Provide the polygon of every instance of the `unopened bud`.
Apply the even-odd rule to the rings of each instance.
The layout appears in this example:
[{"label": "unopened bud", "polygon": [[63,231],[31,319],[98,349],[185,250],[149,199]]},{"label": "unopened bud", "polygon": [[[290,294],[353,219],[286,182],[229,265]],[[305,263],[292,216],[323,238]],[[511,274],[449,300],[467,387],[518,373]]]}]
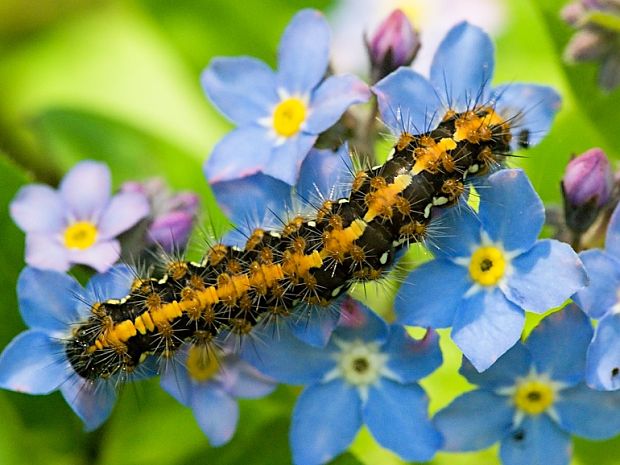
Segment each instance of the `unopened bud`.
[{"label": "unopened bud", "polygon": [[565,59],[569,62],[575,62],[595,60],[601,58],[608,52],[610,45],[608,35],[603,31],[592,29],[584,29],[574,34],[570,40],[564,52]]},{"label": "unopened bud", "polygon": [[372,73],[372,77],[375,82],[381,79],[401,66],[407,66],[411,64],[417,53],[421,45],[419,36],[403,11],[396,9],[382,22],[369,40],[367,38],[367,47],[371,63]]},{"label": "unopened bud", "polygon": [[571,230],[580,234],[586,231],[593,223],[602,209],[610,200],[613,188],[613,176],[608,158],[600,148],[593,148],[574,158],[568,163],[562,183],[566,223]]}]

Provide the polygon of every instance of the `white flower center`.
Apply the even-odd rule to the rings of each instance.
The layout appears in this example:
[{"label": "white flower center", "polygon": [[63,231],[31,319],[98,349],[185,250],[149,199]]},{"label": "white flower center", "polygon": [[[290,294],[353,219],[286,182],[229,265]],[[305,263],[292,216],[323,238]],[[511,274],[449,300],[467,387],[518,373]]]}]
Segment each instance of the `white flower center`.
[{"label": "white flower center", "polygon": [[377,382],[382,375],[388,356],[381,352],[378,343],[374,342],[365,342],[360,340],[356,340],[352,342],[342,341],[337,341],[337,345],[342,349],[336,356],[338,374],[348,383],[359,387],[372,385]]}]

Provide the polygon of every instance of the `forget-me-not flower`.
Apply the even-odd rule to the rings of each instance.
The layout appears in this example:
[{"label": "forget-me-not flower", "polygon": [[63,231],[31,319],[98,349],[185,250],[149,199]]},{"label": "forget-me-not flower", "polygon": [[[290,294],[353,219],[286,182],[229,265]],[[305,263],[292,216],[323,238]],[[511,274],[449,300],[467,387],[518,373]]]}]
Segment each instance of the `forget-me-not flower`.
[{"label": "forget-me-not flower", "polygon": [[121,250],[120,242],[115,238],[148,215],[150,209],[146,197],[139,193],[120,193],[111,197],[110,171],[105,164],[92,161],[84,161],[79,163],[66,174],[57,190],[43,184],[31,184],[22,188],[10,204],[11,217],[20,228],[26,232],[26,261],[28,265],[40,268],[67,271],[72,264],[85,264],[100,272],[107,270],[119,259]]},{"label": "forget-me-not flower", "polygon": [[422,340],[413,340],[400,325],[389,326],[372,311],[356,300],[347,297],[341,304],[343,318],[324,349],[307,346],[291,335],[286,327],[277,329],[267,326],[257,343],[246,345],[243,355],[262,372],[281,382],[307,385],[298,399],[293,414],[290,438],[294,464],[299,465],[318,465],[328,461],[345,450],[354,438],[364,423],[379,443],[409,461],[428,461],[440,446],[440,436],[427,417],[428,397],[417,381],[431,373],[442,363],[437,334],[430,330]]},{"label": "forget-me-not flower", "polygon": [[463,205],[452,208],[437,220],[442,231],[428,243],[436,258],[415,269],[407,278],[396,299],[395,308],[399,321],[404,324],[435,328],[452,327],[452,338],[474,366],[481,371],[487,369],[520,338],[525,319],[524,310],[541,313],[560,305],[575,292],[587,284],[586,274],[577,255],[569,245],[555,240],[536,240],[544,223],[544,206],[522,170],[502,170],[488,177],[487,185],[480,188],[480,204],[478,213]]},{"label": "forget-me-not flower", "polygon": [[301,164],[320,134],[335,123],[351,104],[368,101],[370,94],[368,87],[355,76],[349,75],[326,77],[329,59],[330,33],[328,24],[322,14],[314,10],[303,10],[296,14],[285,31],[280,43],[277,73],[261,61],[250,57],[226,58],[215,58],[203,74],[202,83],[207,95],[216,107],[238,127],[222,139],[215,147],[205,165],[205,173],[210,184],[248,176],[260,172],[274,177],[292,185],[296,183]]},{"label": "forget-me-not flower", "polygon": [[134,275],[130,269],[123,265],[117,265],[103,274],[95,275],[83,289],[74,278],[60,272],[26,267],[18,279],[18,298],[21,315],[29,329],[16,336],[0,355],[0,387],[19,392],[42,395],[60,390],[68,404],[83,421],[87,430],[94,430],[109,416],[116,400],[116,388],[120,377],[137,378],[154,374],[148,362],[142,365],[139,371],[129,375],[120,373],[107,380],[86,380],[76,373],[69,362],[65,349],[65,341],[72,336],[73,325],[89,317],[91,304],[105,299],[120,298],[128,294]]},{"label": "forget-me-not flower", "polygon": [[616,207],[608,227],[605,245],[605,250],[592,249],[579,253],[590,279],[589,286],[579,291],[573,298],[578,305],[592,318],[599,320],[594,337],[588,351],[586,378],[589,385],[597,389],[613,390],[620,389],[620,207]]},{"label": "forget-me-not flower", "polygon": [[500,441],[500,455],[503,465],[568,465],[571,453],[570,436],[575,435],[590,439],[607,439],[620,433],[620,392],[603,392],[590,389],[584,382],[586,350],[593,332],[589,320],[574,304],[546,318],[531,334],[524,344],[518,343],[484,373],[479,373],[464,359],[461,372],[470,383],[478,385],[478,389],[465,393],[435,415],[434,422],[445,438],[444,449],[448,451],[468,451],[482,449]]}]

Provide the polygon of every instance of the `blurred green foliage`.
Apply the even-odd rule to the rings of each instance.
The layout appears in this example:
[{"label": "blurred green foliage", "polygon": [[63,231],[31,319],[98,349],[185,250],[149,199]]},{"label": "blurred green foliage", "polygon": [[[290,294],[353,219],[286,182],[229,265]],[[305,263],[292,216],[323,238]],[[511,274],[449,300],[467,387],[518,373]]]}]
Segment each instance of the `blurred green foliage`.
[{"label": "blurred green foliage", "polygon": [[[176,0],[42,0],[38,1],[4,0],[0,4],[0,150],[0,236],[3,240],[0,249],[0,347],[24,328],[16,309],[15,282],[23,264],[23,235],[8,217],[8,203],[21,185],[34,180],[54,184],[78,160],[88,158],[104,160],[111,166],[116,186],[126,180],[162,175],[175,187],[195,190],[202,195],[203,207],[216,227],[224,223],[202,176],[201,165],[213,144],[231,127],[202,96],[198,74],[215,55],[254,55],[273,65],[280,34],[296,10],[309,6],[329,10],[329,0]],[[242,402],[240,427],[232,443],[219,449],[210,448],[188,409],[182,407],[160,389],[155,379],[125,388],[111,420],[98,431],[86,434],[59,394],[39,398],[0,391],[0,464],[93,465],[285,464],[290,461],[287,433],[297,388],[281,387],[266,400]],[[618,140],[620,91],[608,96],[596,87],[595,65],[565,66],[561,60],[562,50],[572,32],[557,16],[565,0],[509,0],[507,26],[498,39],[496,82],[531,81],[555,85],[565,100],[551,133],[541,145],[520,155],[513,164],[525,167],[545,201],[559,202],[559,179],[570,155],[598,145],[616,159],[620,154]],[[436,411],[469,387],[457,373],[461,355],[443,331],[442,344],[446,360],[443,366],[423,382],[431,397],[431,411]],[[576,440],[574,465],[612,465],[620,463],[620,439],[599,443]],[[398,459],[375,444],[364,429],[349,452],[333,462],[338,465],[401,463]],[[432,465],[497,464],[496,447],[482,452],[466,454],[438,454]]]}]

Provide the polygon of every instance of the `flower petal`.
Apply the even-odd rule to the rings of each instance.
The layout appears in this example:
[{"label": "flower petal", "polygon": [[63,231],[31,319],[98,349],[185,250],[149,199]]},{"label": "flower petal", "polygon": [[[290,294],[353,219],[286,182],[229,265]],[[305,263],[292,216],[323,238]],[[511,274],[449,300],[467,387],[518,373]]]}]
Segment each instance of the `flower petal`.
[{"label": "flower petal", "polygon": [[439,230],[429,241],[429,248],[437,258],[469,257],[474,249],[478,248],[481,242],[481,224],[477,214],[467,205],[460,203],[444,212],[434,220],[434,225]]},{"label": "flower petal", "polygon": [[258,126],[247,126],[232,131],[217,143],[204,165],[204,172],[207,179],[210,184],[242,178],[252,175],[263,170],[271,155],[273,143],[269,138],[266,128]]},{"label": "flower petal", "polygon": [[237,402],[222,390],[216,388],[211,384],[206,383],[201,385],[192,392],[191,407],[201,429],[208,438],[212,446],[220,446],[230,441],[236,429],[239,415],[239,410]]},{"label": "flower petal", "polygon": [[63,396],[69,405],[85,424],[86,431],[92,431],[99,427],[110,415],[116,401],[116,392],[114,384],[110,381],[98,381],[93,383],[76,375],[76,376],[63,384],[60,389]]},{"label": "flower petal", "polygon": [[316,465],[326,463],[345,450],[353,440],[362,423],[361,402],[356,389],[338,380],[325,384],[315,384],[305,389],[299,397],[294,408],[290,436],[290,440],[293,456],[293,462],[297,465]]},{"label": "flower petal", "polygon": [[618,298],[617,293],[620,288],[620,262],[607,253],[601,250],[591,249],[580,253],[579,256],[585,267],[589,280],[589,285],[580,290],[573,296],[573,300],[592,318],[598,319],[602,317],[616,305]]},{"label": "flower petal", "polygon": [[578,256],[568,244],[554,240],[547,239],[536,242],[530,250],[514,258],[511,262],[513,272],[500,287],[508,299],[520,307],[536,313],[542,313],[565,302],[570,296],[587,285],[588,279],[586,272]]},{"label": "flower petal", "polygon": [[137,193],[120,193],[112,197],[107,207],[104,211],[98,225],[99,236],[100,240],[112,239],[133,226],[148,215],[150,211],[150,207],[147,199],[144,195]]},{"label": "flower petal", "polygon": [[305,343],[318,348],[325,347],[338,323],[340,316],[338,309],[330,306],[326,307],[319,305],[311,305],[305,306],[301,305],[290,318],[291,320],[291,330],[295,336]]},{"label": "flower petal", "polygon": [[201,83],[209,99],[225,116],[238,125],[242,125],[254,123],[271,113],[271,108],[278,102],[275,73],[263,61],[250,57],[217,57],[211,60],[201,77]]},{"label": "flower petal", "polygon": [[372,89],[377,96],[380,113],[382,120],[395,135],[404,132],[419,134],[435,128],[443,117],[442,104],[435,90],[426,78],[409,68],[401,67],[377,83]]},{"label": "flower petal", "polygon": [[430,80],[432,84],[442,95],[445,104],[451,109],[458,111],[462,111],[473,108],[476,104],[485,104],[488,100],[488,87],[493,76],[494,66],[494,51],[493,44],[489,36],[481,29],[466,22],[462,22],[451,29],[441,43],[434,56],[431,67]]},{"label": "flower petal", "polygon": [[586,351],[593,334],[592,327],[588,318],[576,305],[572,304],[562,310],[547,317],[532,332],[525,343],[531,354],[538,373],[549,373],[553,379],[573,384],[583,380],[586,360]]},{"label": "flower petal", "polygon": [[470,362],[464,357],[459,371],[470,383],[490,389],[495,389],[503,387],[513,386],[517,378],[526,376],[530,371],[532,363],[530,352],[520,342],[516,344],[504,354],[490,367],[482,372],[478,372]]},{"label": "flower petal", "polygon": [[344,143],[337,151],[312,149],[308,154],[302,164],[298,181],[296,187],[297,194],[305,201],[313,205],[320,206],[325,199],[337,199],[349,197],[353,169],[348,144]]},{"label": "flower petal", "polygon": [[313,93],[310,105],[310,114],[305,124],[305,130],[310,133],[317,134],[326,130],[336,123],[342,115],[351,105],[368,101],[370,97],[370,91],[367,85],[357,77],[352,75],[342,75],[340,76],[331,76],[321,83],[319,87]]},{"label": "flower petal", "polygon": [[[341,340],[349,340],[376,341],[382,343],[387,340],[389,333],[389,328],[385,321],[376,313],[361,302],[348,296],[340,304],[342,314],[338,328],[334,332],[334,336]],[[333,342],[330,342],[328,346],[334,346]]]},{"label": "flower petal", "polygon": [[434,416],[433,420],[437,428],[443,436],[444,440],[443,449],[447,451],[472,451],[486,448],[505,437],[510,431],[513,422],[514,408],[507,397],[498,395],[490,391],[484,390],[474,390],[461,395]]},{"label": "flower petal", "polygon": [[545,217],[543,204],[524,172],[520,170],[502,170],[488,177],[488,188],[481,190],[479,214],[484,230],[494,242],[500,242],[507,251],[513,251],[518,250],[525,251],[533,246],[543,226]]},{"label": "flower petal", "polygon": [[62,230],[65,225],[65,209],[62,200],[57,191],[46,185],[34,184],[22,187],[10,203],[10,210],[11,218],[24,232],[54,233]]},{"label": "flower petal", "polygon": [[66,271],[70,268],[69,251],[60,241],[53,236],[35,233],[27,234],[25,248],[25,260],[27,264],[33,267],[50,270],[62,271]]},{"label": "flower petal", "polygon": [[163,389],[180,403],[186,406],[190,406],[192,391],[195,385],[190,378],[186,366],[187,357],[189,344],[183,344],[178,350],[172,359],[162,363],[160,384]]},{"label": "flower petal", "polygon": [[217,379],[221,384],[226,392],[232,396],[238,398],[258,398],[263,397],[271,393],[276,388],[277,383],[263,375],[257,370],[246,362],[240,359],[236,355],[232,355],[225,358],[221,361],[221,369]]},{"label": "flower petal", "polygon": [[69,250],[69,255],[71,263],[76,263],[88,265],[100,273],[107,271],[120,257],[121,247],[118,240],[107,240],[109,241],[99,242],[88,248],[83,250]]},{"label": "flower petal", "polygon": [[611,217],[606,233],[605,248],[608,253],[616,259],[620,260],[620,207],[617,206],[614,211]]},{"label": "flower petal", "polygon": [[277,77],[279,88],[283,88],[292,94],[305,94],[312,90],[320,81],[326,73],[329,59],[330,33],[328,23],[322,14],[315,10],[305,9],[295,15],[285,30],[280,42],[278,57],[278,63],[279,67]]},{"label": "flower petal", "polygon": [[620,391],[611,392],[597,391],[590,389],[584,384],[580,384],[574,387],[560,391],[558,400],[554,403],[554,407],[558,414],[560,427],[569,433],[592,440],[608,439],[619,434],[620,430]]},{"label": "flower petal", "polygon": [[472,284],[467,269],[448,260],[436,259],[419,266],[410,273],[400,288],[394,303],[394,308],[399,322],[403,324],[437,328],[443,328],[452,326],[456,311],[459,307],[464,294]]},{"label": "flower petal", "polygon": [[110,175],[110,171],[106,164],[93,161],[84,161],[75,165],[64,177],[59,187],[60,194],[65,203],[68,205],[74,219],[90,221],[97,223],[100,215],[109,200],[111,187]]},{"label": "flower petal", "polygon": [[545,414],[534,416],[526,416],[522,424],[500,443],[500,457],[503,465],[543,464],[548,465],[568,465],[570,460],[571,452],[570,436],[564,432]]},{"label": "flower petal", "polygon": [[401,383],[409,383],[414,382],[430,374],[442,364],[442,354],[439,345],[439,336],[435,331],[429,330],[422,339],[413,339],[401,325],[390,325],[390,335],[382,350],[388,357],[386,365],[391,372],[397,375]]},{"label": "flower petal", "polygon": [[263,170],[264,173],[285,182],[290,185],[296,185],[301,167],[304,160],[313,146],[318,136],[301,132],[297,135],[288,139],[280,145],[274,148],[271,157],[267,162]]},{"label": "flower petal", "polygon": [[608,390],[615,390],[620,389],[620,313],[613,313],[600,320],[587,353],[586,372],[586,377],[587,383],[595,389]]},{"label": "flower petal", "polygon": [[523,310],[519,308],[507,300],[498,289],[489,291],[483,290],[464,300],[456,315],[452,330],[452,337],[455,342],[478,371],[486,370],[490,366],[519,340],[523,327],[525,318]]},{"label": "flower petal", "polygon": [[29,327],[49,331],[68,332],[70,325],[77,322],[80,315],[76,310],[79,300],[79,296],[83,296],[83,290],[77,281],[72,277],[63,273],[27,267],[21,273],[18,279],[17,290],[20,312],[24,321]]},{"label": "flower petal", "polygon": [[286,322],[272,322],[256,329],[252,332],[253,340],[247,339],[242,348],[242,358],[258,369],[261,373],[278,381],[290,384],[308,384],[321,380],[326,373],[336,365],[329,350],[315,348],[302,342],[294,335]]},{"label": "flower petal", "polygon": [[435,428],[428,417],[428,398],[424,390],[416,383],[404,385],[382,378],[379,385],[369,390],[369,397],[363,409],[364,420],[372,434],[381,445],[395,452],[407,461],[426,461],[432,458],[441,445],[442,439],[440,434]]},{"label": "flower petal", "polygon": [[71,372],[66,358],[61,354],[65,347],[44,332],[39,330],[28,330],[15,337],[4,350],[0,356],[0,388],[32,394],[48,394],[58,388],[67,378]]},{"label": "flower petal", "polygon": [[88,307],[95,303],[110,299],[121,299],[129,294],[133,280],[136,276],[136,272],[130,267],[124,264],[120,264],[113,267],[104,273],[94,275],[87,284],[83,294],[84,300],[83,304]]},{"label": "flower petal", "polygon": [[538,144],[548,132],[555,116],[561,106],[561,97],[552,87],[530,84],[522,84],[516,83],[496,87],[493,91],[496,111],[503,119],[509,121],[512,128],[513,136],[511,143],[512,149],[517,149],[524,130],[527,135],[527,145],[532,146]]}]

